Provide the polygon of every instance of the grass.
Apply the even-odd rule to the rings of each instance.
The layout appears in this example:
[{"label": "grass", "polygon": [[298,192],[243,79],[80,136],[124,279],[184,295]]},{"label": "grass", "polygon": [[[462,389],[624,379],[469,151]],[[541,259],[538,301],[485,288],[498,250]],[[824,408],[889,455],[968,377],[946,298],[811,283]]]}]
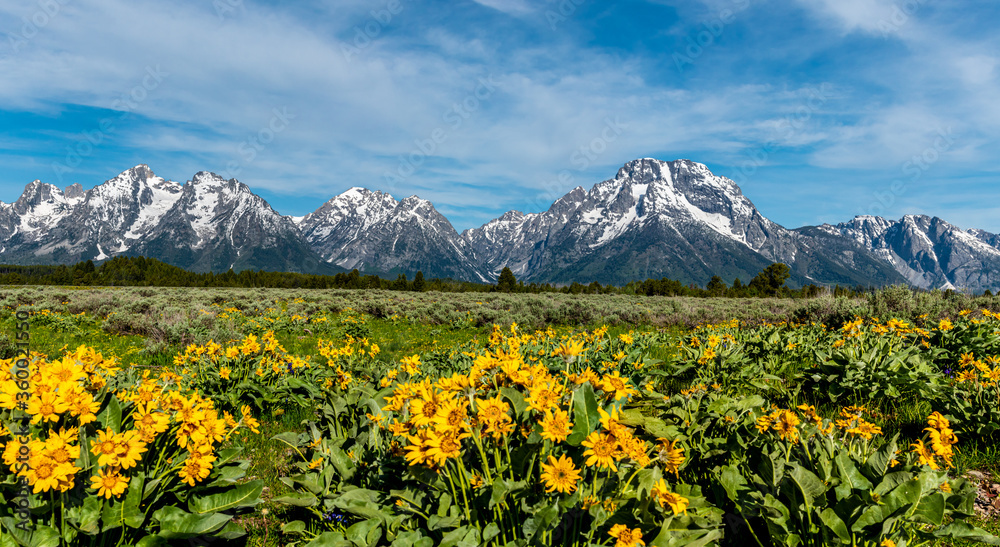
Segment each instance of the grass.
[{"label": "grass", "polygon": [[248,480],[261,478],[264,482],[264,489],[261,496],[264,501],[258,506],[253,514],[238,517],[237,521],[246,528],[248,535],[246,545],[254,547],[273,546],[283,545],[280,541],[282,523],[288,522],[291,510],[288,506],[276,503],[274,499],[292,492],[279,478],[288,476],[295,455],[293,450],[285,444],[272,438],[277,434],[290,431],[303,432],[301,421],[310,418],[310,411],[299,408],[294,408],[279,417],[265,417],[259,426],[260,433],[247,435],[240,442],[244,450],[244,457],[249,458]]}]

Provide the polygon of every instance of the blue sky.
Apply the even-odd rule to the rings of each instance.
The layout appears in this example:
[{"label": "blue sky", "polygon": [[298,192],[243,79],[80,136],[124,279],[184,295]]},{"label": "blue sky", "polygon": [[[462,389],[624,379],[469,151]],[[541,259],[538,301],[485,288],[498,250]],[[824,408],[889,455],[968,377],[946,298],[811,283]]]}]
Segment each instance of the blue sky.
[{"label": "blue sky", "polygon": [[594,0],[392,0],[258,1],[37,0],[3,2],[0,17],[0,201],[12,202],[34,178],[63,187],[77,181],[88,189],[136,164],[147,163],[159,176],[183,182],[202,169],[240,179],[284,214],[303,215],[349,187],[360,186],[429,199],[460,230],[480,225],[510,209],[538,212],[568,190],[610,178],[632,158],[693,159],[736,181],[765,216],[788,227],[843,221],[866,212],[896,218],[909,213],[934,214],[962,227],[1000,232],[1000,82],[998,78],[1000,4],[994,1],[894,0],[664,0],[601,2]]}]

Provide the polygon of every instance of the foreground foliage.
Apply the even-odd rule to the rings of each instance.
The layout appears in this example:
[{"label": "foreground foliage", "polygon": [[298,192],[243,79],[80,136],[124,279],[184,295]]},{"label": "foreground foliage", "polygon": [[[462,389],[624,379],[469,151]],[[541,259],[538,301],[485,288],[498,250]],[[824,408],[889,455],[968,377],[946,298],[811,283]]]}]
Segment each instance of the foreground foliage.
[{"label": "foreground foliage", "polygon": [[[617,329],[526,331],[514,324],[485,331],[483,339],[389,360],[363,313],[299,312],[289,300],[251,312],[223,302],[198,313],[229,325],[230,338],[186,344],[164,370],[138,372],[83,346],[54,361],[37,354],[28,363],[30,405],[18,410],[17,363],[5,360],[0,396],[4,429],[4,540],[27,545],[75,543],[92,536],[106,542],[149,545],[202,534],[232,539],[241,533],[232,516],[259,503],[263,483],[245,477],[247,464],[236,460],[237,431],[257,428],[253,415],[288,412],[305,418],[300,428],[273,437],[288,448],[291,470],[281,479],[282,545],[740,545],[919,545],[942,540],[1000,541],[970,524],[976,488],[958,474],[966,441],[996,442],[1000,416],[1000,316],[985,308],[951,317],[849,317],[832,326],[811,322],[746,325],[737,320],[704,325],[682,335]],[[30,506],[42,532],[18,535],[12,503],[23,477],[33,490]],[[37,310],[31,321],[47,328],[88,328],[87,318]],[[18,468],[17,418],[29,417],[31,471]]]},{"label": "foreground foliage", "polygon": [[231,520],[236,512],[260,502],[261,481],[244,481],[246,464],[238,460],[239,449],[219,447],[234,434],[258,424],[246,408],[239,421],[228,413],[218,413],[212,400],[183,388],[183,377],[168,371],[156,377],[120,368],[116,362],[84,345],[53,361],[37,353],[26,359],[0,361],[0,409],[3,468],[0,472],[0,517],[5,545],[52,545],[80,543],[86,536],[103,544],[165,545],[170,540],[200,537],[239,538],[245,532]]}]

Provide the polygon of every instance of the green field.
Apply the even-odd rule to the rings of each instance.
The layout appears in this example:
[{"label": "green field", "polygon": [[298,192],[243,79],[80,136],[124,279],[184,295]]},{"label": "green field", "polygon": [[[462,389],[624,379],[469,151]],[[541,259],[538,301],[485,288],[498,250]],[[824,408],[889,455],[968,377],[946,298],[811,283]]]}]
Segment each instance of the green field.
[{"label": "green field", "polygon": [[[26,320],[40,381],[63,355],[85,345],[101,356],[76,361],[90,367],[80,377],[97,407],[89,424],[68,410],[31,426],[33,439],[52,438],[57,427],[78,427],[81,448],[105,429],[124,437],[140,428],[142,386],[201,404],[201,411],[230,412],[245,434],[209,439],[211,474],[192,485],[174,476],[153,450],[175,450],[177,465],[203,456],[167,438],[201,438],[162,395],[167,431],[151,435],[129,468],[82,454],[75,462],[76,481],[31,498],[35,521],[47,523],[57,537],[13,535],[15,476],[5,470],[1,516],[8,544],[93,544],[170,542],[198,530],[230,545],[306,545],[623,545],[746,544],[857,544],[974,544],[1000,531],[996,518],[976,512],[973,501],[1000,476],[1000,298],[884,289],[865,298],[764,299],[680,298],[601,295],[401,292],[332,290],[0,287],[0,359],[15,357],[19,311]],[[147,493],[100,496],[88,487],[97,473],[116,473],[143,481]],[[257,433],[238,418],[244,405],[261,424]],[[14,409],[0,410],[9,431]],[[559,435],[559,413],[569,422]]]}]

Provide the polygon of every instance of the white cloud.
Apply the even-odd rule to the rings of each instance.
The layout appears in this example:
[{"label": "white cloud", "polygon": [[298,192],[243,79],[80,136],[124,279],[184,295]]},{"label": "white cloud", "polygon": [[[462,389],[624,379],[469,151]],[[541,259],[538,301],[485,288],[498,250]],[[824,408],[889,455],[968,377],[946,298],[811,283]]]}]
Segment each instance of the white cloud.
[{"label": "white cloud", "polygon": [[476,3],[512,15],[522,15],[534,12],[535,8],[530,3],[525,0],[472,0]]}]

